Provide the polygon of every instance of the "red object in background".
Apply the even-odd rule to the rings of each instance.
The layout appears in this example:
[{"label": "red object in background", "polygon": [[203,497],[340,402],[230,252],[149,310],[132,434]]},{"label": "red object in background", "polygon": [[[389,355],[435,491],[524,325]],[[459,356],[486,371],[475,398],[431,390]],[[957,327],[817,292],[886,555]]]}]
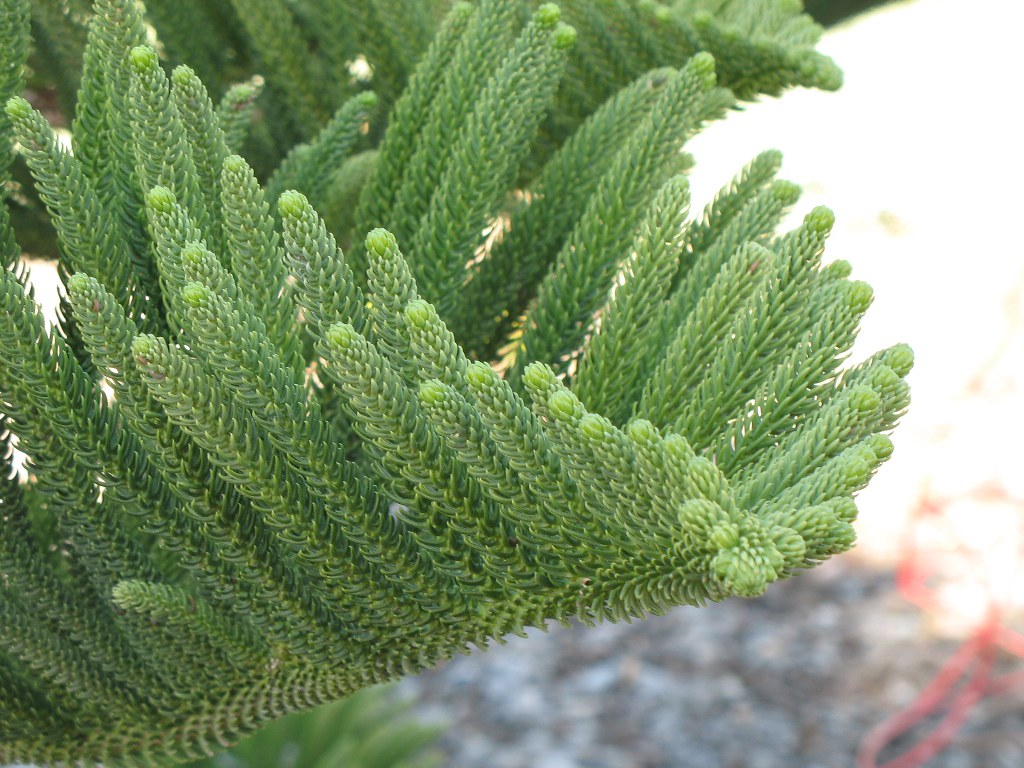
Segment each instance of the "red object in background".
[{"label": "red object in background", "polygon": [[[991,676],[996,654],[999,648],[1024,659],[1024,635],[1004,624],[1005,612],[988,583],[990,597],[984,619],[909,706],[893,714],[874,727],[863,739],[857,757],[857,768],[914,768],[922,766],[950,744],[976,704],[984,697],[1004,693],[1012,688],[1024,686],[1024,670],[996,677]],[[925,495],[910,517],[901,553],[903,558],[896,570],[896,587],[906,599],[925,610],[942,612],[943,606],[936,590],[927,583],[939,569],[933,553],[919,542],[917,534],[925,524],[942,525],[948,502]],[[898,756],[881,763],[877,760],[885,748],[932,716],[940,719],[912,745]],[[985,573],[983,554],[960,543],[953,554],[965,560],[972,573]],[[997,488],[996,492],[1006,502],[1011,498]],[[990,498],[994,489],[978,490]]]}]

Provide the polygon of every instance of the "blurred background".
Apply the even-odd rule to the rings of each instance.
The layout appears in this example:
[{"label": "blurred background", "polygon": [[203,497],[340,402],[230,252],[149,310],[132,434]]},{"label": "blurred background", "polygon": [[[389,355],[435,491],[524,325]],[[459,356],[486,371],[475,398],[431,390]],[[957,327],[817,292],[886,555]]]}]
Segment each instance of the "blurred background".
[{"label": "blurred background", "polygon": [[[764,598],[683,609],[639,623],[532,631],[499,650],[461,657],[368,699],[360,709],[344,705],[274,728],[239,754],[210,762],[219,766],[458,766],[464,768],[711,768],[1024,767],[1024,639],[1013,631],[1021,625],[1024,482],[1024,251],[1013,228],[1024,212],[1021,90],[1024,4],[1017,0],[919,0],[884,5],[832,26],[819,47],[844,69],[847,82],[838,93],[796,91],[735,113],[691,142],[695,212],[755,154],[771,146],[784,152],[783,176],[804,186],[796,221],[817,204],[829,205],[838,215],[826,259],[846,259],[877,294],[850,361],[897,342],[909,342],[917,353],[911,410],[894,436],[896,453],[860,498],[859,545],[855,551],[770,589]],[[829,23],[859,4],[819,2],[808,5]],[[41,300],[55,297],[52,277],[39,265],[34,272]],[[410,724],[401,737],[375,729],[397,717]],[[397,699],[411,700],[411,709],[399,714]]]}]

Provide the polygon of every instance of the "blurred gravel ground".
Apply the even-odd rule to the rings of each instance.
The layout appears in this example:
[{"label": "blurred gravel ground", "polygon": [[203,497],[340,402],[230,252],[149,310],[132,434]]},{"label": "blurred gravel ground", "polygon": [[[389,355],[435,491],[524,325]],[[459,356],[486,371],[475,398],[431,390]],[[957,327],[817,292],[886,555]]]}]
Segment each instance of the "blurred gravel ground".
[{"label": "blurred gravel ground", "polygon": [[[512,638],[508,645],[454,661],[401,683],[403,693],[418,698],[418,715],[453,725],[440,741],[448,766],[500,768],[850,768],[862,736],[888,712],[908,703],[955,647],[953,640],[935,638],[924,615],[895,595],[888,574],[837,562],[780,585],[758,601],[735,600],[700,608],[682,608],[637,624],[532,631],[528,639]],[[1024,732],[1019,725],[1024,695],[987,700],[976,709],[954,747],[928,765],[937,768],[1011,767],[1024,765]]]},{"label": "blurred gravel ground", "polygon": [[[910,342],[917,354],[911,411],[895,435],[896,454],[860,498],[859,545],[856,551],[771,589],[762,599],[680,609],[636,624],[553,630],[454,661],[402,683],[402,692],[419,698],[419,712],[452,725],[442,742],[448,765],[471,768],[852,768],[861,738],[886,715],[908,705],[974,628],[994,595],[1011,623],[1021,617],[1024,468],[1019,436],[1024,432],[1024,253],[1016,226],[1024,206],[1019,77],[1024,73],[1024,4],[1015,0],[920,0],[891,6],[831,31],[820,46],[844,68],[847,82],[838,94],[799,91],[750,107],[697,137],[689,147],[699,162],[693,177],[695,211],[751,157],[770,146],[785,152],[783,175],[806,189],[794,220],[818,203],[831,206],[839,216],[826,257],[848,259],[877,292],[852,360],[899,341]],[[977,705],[950,748],[926,764],[933,768],[1024,768],[1024,693],[1016,689]],[[938,513],[911,528],[936,570],[937,609],[925,613],[896,594],[892,570],[901,558],[911,513],[927,495]],[[1023,660],[1002,652],[996,672],[1024,668]],[[887,760],[911,744],[903,740],[881,754]]]}]

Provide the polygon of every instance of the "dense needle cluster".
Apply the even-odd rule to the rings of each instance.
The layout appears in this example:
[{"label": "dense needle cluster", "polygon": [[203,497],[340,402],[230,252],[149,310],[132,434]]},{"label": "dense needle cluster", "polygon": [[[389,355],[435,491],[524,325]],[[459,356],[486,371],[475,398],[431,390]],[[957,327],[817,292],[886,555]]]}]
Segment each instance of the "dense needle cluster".
[{"label": "dense needle cluster", "polygon": [[[812,50],[819,29],[785,1],[568,0],[560,7],[517,0],[416,3],[224,0],[209,3],[146,2],[167,57],[195,59],[166,72],[133,0],[52,3],[0,0],[0,161],[10,205],[0,206],[0,414],[5,456],[26,454],[27,478],[8,468],[0,492],[0,761],[155,764],[209,754],[269,720],[433,664],[547,620],[620,621],[682,605],[760,594],[773,582],[847,549],[854,543],[855,496],[892,451],[887,434],[906,409],[911,352],[894,346],[853,367],[841,367],[873,295],[844,262],[822,265],[832,215],[813,209],[793,232],[775,230],[800,190],[776,177],[781,157],[775,151],[754,158],[699,216],[691,216],[685,172],[693,160],[680,149],[708,121],[721,117],[737,101],[797,84],[837,88],[835,65]],[[47,210],[65,291],[58,326],[48,328],[27,282],[18,241],[33,201]],[[58,92],[73,106],[70,150],[21,93],[32,28],[53,60]],[[262,66],[269,100],[260,114],[260,80],[230,87],[222,80],[232,45],[239,61]],[[81,80],[75,95],[60,90],[62,65],[81,59]],[[372,76],[353,74],[362,55]],[[216,106],[202,80],[224,94]],[[245,153],[264,163],[262,181]]]}]

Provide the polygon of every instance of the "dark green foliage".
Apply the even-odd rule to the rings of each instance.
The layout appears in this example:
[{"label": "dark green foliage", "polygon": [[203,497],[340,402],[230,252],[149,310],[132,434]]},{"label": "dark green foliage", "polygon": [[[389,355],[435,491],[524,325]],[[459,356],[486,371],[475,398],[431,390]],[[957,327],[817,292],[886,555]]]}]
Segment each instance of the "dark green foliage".
[{"label": "dark green foliage", "polygon": [[378,686],[307,712],[290,716],[272,723],[231,751],[191,764],[188,768],[281,768],[286,765],[301,768],[338,768],[342,766],[358,766],[362,768],[434,768],[441,765],[440,756],[428,749],[441,729],[436,726],[418,724],[409,718],[408,704],[396,702],[393,693],[385,686]]},{"label": "dark green foliage", "polygon": [[[855,495],[892,451],[886,436],[908,405],[909,348],[898,346],[844,371],[841,367],[872,294],[844,265],[821,263],[832,214],[817,208],[791,233],[775,231],[800,189],[777,178],[779,153],[759,155],[696,219],[690,216],[686,139],[738,101],[795,85],[838,86],[838,69],[812,48],[819,30],[790,3],[569,1],[561,7],[510,0],[420,3],[251,0],[148,4],[167,62],[146,41],[145,21],[133,0],[97,0],[90,9],[0,0],[0,176],[22,161],[54,232],[64,299],[58,326],[46,328],[18,258],[33,234],[0,206],[0,410],[7,465],[15,440],[27,457],[23,482],[6,469],[0,497],[0,759],[137,765],[182,761],[213,753],[280,715],[325,703],[550,620],[617,620],[764,591],[769,584],[852,546]],[[89,18],[69,153],[41,113],[21,95],[31,24],[59,25]],[[76,50],[73,36],[63,59],[43,46],[58,90]],[[348,67],[362,55],[372,71],[364,83]]]}]

